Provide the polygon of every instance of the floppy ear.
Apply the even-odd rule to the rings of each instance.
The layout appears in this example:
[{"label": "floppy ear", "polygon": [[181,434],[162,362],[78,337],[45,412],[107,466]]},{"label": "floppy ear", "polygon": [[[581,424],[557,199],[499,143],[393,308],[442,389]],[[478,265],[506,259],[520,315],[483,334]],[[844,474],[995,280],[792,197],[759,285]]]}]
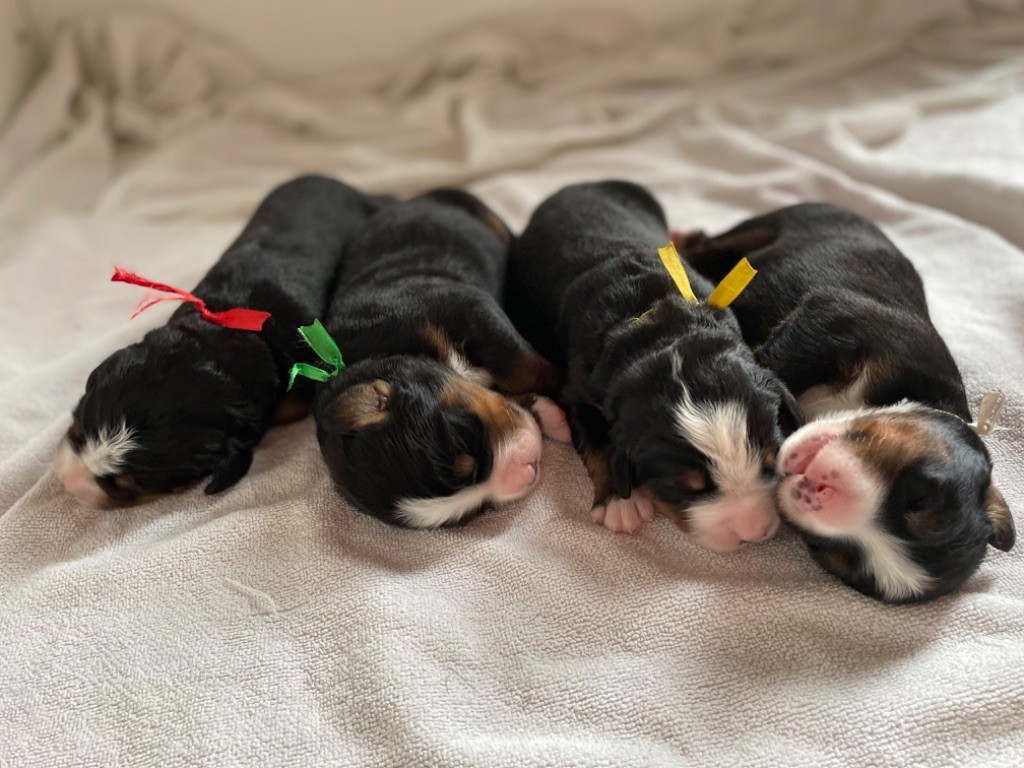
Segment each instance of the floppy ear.
[{"label": "floppy ear", "polygon": [[349,436],[369,426],[380,423],[387,418],[388,400],[391,394],[391,385],[386,381],[379,379],[354,386],[342,392],[330,408],[335,418],[335,426],[342,435]]},{"label": "floppy ear", "polygon": [[633,475],[632,466],[627,451],[616,446],[611,453],[610,467],[613,490],[616,495],[623,499],[627,499],[632,495]]},{"label": "floppy ear", "polygon": [[1002,551],[1008,551],[1015,545],[1015,527],[1012,515],[1008,506],[1002,495],[994,485],[990,483],[986,493],[986,514],[993,526],[993,532],[988,542],[993,546]]},{"label": "floppy ear", "polygon": [[228,453],[226,457],[214,471],[211,480],[204,490],[207,495],[217,494],[236,484],[247,472],[252,464],[252,445],[235,439],[229,439],[228,444]]},{"label": "floppy ear", "polygon": [[806,418],[793,395],[785,384],[776,379],[776,388],[780,397],[779,423],[785,438],[806,424]]}]

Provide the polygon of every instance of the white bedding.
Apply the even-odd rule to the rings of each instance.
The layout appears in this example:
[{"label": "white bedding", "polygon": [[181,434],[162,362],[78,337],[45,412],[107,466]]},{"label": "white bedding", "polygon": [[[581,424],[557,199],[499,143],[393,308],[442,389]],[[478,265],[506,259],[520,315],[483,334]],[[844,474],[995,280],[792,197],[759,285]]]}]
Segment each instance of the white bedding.
[{"label": "white bedding", "polygon": [[802,199],[844,204],[877,220],[921,269],[937,324],[960,362],[974,403],[991,388],[1007,393],[1002,426],[989,437],[997,481],[1024,528],[1024,10],[1018,2],[774,1],[711,13],[650,31],[608,14],[514,19],[455,34],[380,70],[284,82],[221,43],[163,17],[124,14],[84,17],[60,36],[51,68],[0,141],[0,763],[22,766],[703,766],[1007,766],[1024,765],[1024,547],[991,556],[958,594],[923,607],[889,608],[852,593],[818,571],[791,533],[733,556],[702,552],[663,520],[633,538],[611,536],[588,522],[589,481],[569,447],[547,443],[540,488],[531,497],[455,531],[396,531],[357,514],[334,497],[308,420],[270,432],[243,482],[216,498],[197,491],[118,513],[79,507],[56,482],[48,463],[90,370],[107,354],[165,320],[171,306],[128,320],[140,293],[107,281],[114,262],[170,284],[189,285],[215,260],[269,186],[304,170],[333,173],[369,190],[406,194],[437,184],[466,184],[520,228],[533,205],[566,182],[608,176],[629,177],[653,188],[676,226],[718,230],[748,215]]}]

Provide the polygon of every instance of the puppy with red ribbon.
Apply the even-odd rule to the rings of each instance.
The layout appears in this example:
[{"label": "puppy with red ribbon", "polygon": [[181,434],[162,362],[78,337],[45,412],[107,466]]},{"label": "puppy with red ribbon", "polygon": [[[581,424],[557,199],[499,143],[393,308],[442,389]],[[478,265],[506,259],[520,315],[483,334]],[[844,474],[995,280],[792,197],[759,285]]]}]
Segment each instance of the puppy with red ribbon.
[{"label": "puppy with red ribbon", "polygon": [[285,401],[289,370],[294,364],[314,361],[316,356],[295,330],[324,312],[346,245],[381,203],[333,179],[305,175],[277,187],[263,201],[244,230],[191,293],[117,269],[112,280],[149,288],[168,294],[144,300],[135,314],[163,300],[184,301],[168,323],[106,359],[89,376],[85,393],[73,411],[73,421],[56,454],[54,465],[59,480],[82,503],[98,508],[135,504],[152,496],[180,490],[209,477],[205,491],[211,495],[232,486],[248,471],[254,447],[274,421],[303,414],[313,392],[309,381],[298,382]]}]

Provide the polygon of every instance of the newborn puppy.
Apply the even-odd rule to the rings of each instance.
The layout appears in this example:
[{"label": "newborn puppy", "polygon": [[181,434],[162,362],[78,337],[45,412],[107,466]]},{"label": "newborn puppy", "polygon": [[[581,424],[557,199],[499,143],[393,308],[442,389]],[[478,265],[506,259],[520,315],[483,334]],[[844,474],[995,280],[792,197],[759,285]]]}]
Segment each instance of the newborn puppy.
[{"label": "newborn puppy", "polygon": [[628,182],[607,181],[569,186],[541,204],[511,251],[506,309],[528,340],[568,373],[562,402],[594,487],[594,519],[614,531],[633,532],[658,509],[709,549],[724,552],[771,537],[779,526],[772,495],[775,458],[786,430],[794,430],[800,417],[795,403],[773,374],[756,364],[729,310],[716,310],[704,303],[713,286],[695,274],[690,281],[700,304],[684,300],[659,258],[658,249],[670,240],[662,208],[644,189]]},{"label": "newborn puppy", "polygon": [[[345,246],[374,210],[376,203],[335,179],[306,175],[279,186],[261,203],[248,225],[193,291],[214,312],[242,306],[272,313],[260,332],[235,330],[208,323],[191,304],[182,305],[164,326],[147,333],[142,341],[115,352],[89,375],[85,393],[73,412],[73,423],[58,448],[54,464],[58,478],[82,503],[99,508],[138,502],[152,495],[175,491],[211,476],[206,492],[212,495],[231,486],[249,470],[253,448],[271,424],[275,410],[283,401],[289,368],[296,360],[309,360],[312,352],[301,343],[296,328],[324,312]],[[307,383],[293,391],[298,401],[308,403],[313,389]]]},{"label": "newborn puppy", "polygon": [[778,490],[778,503],[785,517],[798,529],[817,563],[858,591],[891,602],[926,601],[951,591],[976,571],[989,545],[1008,551],[1016,538],[1010,511],[991,481],[992,463],[984,444],[972,428],[963,382],[951,354],[930,321],[921,280],[913,266],[875,225],[854,213],[829,205],[804,203],[752,219],[718,237],[690,236],[684,246],[688,262],[711,280],[723,275],[744,255],[758,270],[758,277],[732,305],[747,340],[760,363],[776,371],[797,397],[811,423],[791,436],[780,451],[778,469],[785,477]]},{"label": "newborn puppy", "polygon": [[514,396],[553,391],[557,385],[552,367],[523,340],[499,306],[510,235],[502,221],[474,196],[455,190],[440,190],[392,206],[378,214],[350,245],[325,326],[342,351],[347,367],[320,388],[313,405],[318,437],[325,462],[340,492],[361,511],[393,525],[428,529],[463,521],[484,507],[517,499],[531,490],[539,478],[542,424],[547,435],[568,442],[569,436],[562,411],[547,398],[523,397],[518,403],[489,388]]}]

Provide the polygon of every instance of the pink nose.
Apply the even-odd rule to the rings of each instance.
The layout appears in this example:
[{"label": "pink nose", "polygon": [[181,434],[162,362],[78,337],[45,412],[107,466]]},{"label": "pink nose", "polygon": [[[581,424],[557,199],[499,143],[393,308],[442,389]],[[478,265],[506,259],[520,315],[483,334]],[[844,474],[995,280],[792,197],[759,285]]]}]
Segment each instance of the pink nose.
[{"label": "pink nose", "polygon": [[520,497],[532,489],[539,479],[539,464],[543,446],[540,428],[533,418],[523,418],[523,424],[511,440],[510,445],[496,456],[491,478],[492,489],[497,500],[505,501]]},{"label": "pink nose", "polygon": [[66,440],[61,442],[54,460],[54,468],[57,478],[71,494],[83,504],[98,509],[105,508],[109,503],[109,497],[100,489],[92,475],[79,456],[75,454]]},{"label": "pink nose", "polygon": [[748,519],[739,519],[736,532],[740,539],[745,543],[754,543],[763,541],[772,537],[778,529],[779,523],[778,517],[773,517],[766,521],[762,518],[752,517]]}]

